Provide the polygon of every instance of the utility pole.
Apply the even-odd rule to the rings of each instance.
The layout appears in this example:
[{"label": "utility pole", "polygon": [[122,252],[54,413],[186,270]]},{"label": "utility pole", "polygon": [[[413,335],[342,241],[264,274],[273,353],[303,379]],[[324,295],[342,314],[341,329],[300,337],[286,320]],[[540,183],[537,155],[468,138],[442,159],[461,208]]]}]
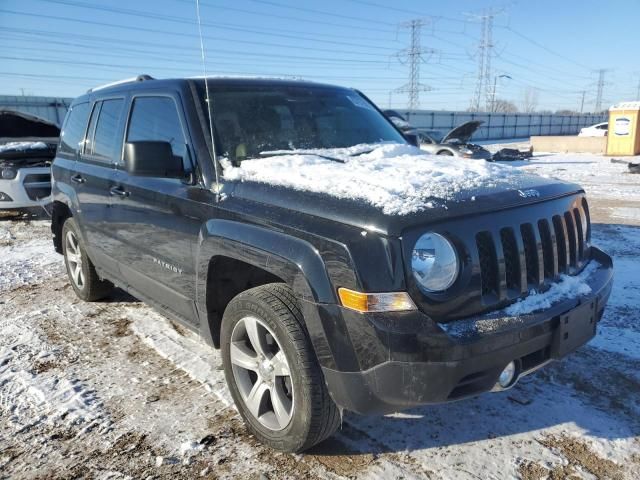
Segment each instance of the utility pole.
[{"label": "utility pole", "polygon": [[420,19],[417,19],[401,24],[401,27],[409,29],[411,34],[411,43],[408,49],[401,50],[397,55],[401,63],[409,63],[409,76],[408,83],[395,90],[396,93],[408,93],[408,101],[407,106],[409,110],[414,110],[418,109],[420,104],[419,93],[422,91],[431,91],[431,87],[424,85],[420,83],[420,66],[424,61],[424,55],[436,53],[434,49],[426,49],[421,47],[421,28],[426,25],[426,21]]},{"label": "utility pole", "polygon": [[584,104],[586,92],[584,89],[581,93],[581,97],[580,112],[582,115],[584,108]]},{"label": "utility pole", "polygon": [[484,94],[487,110],[492,109],[495,99],[492,98],[491,79],[491,66],[492,50],[494,46],[492,38],[493,24],[495,14],[491,9],[479,17],[481,24],[481,35],[478,47],[478,72],[475,93],[471,103],[471,110],[475,111],[479,111],[482,98]]},{"label": "utility pole", "polygon": [[598,75],[597,92],[595,104],[595,113],[599,113],[602,109],[603,89],[604,91],[606,69],[598,69]]}]

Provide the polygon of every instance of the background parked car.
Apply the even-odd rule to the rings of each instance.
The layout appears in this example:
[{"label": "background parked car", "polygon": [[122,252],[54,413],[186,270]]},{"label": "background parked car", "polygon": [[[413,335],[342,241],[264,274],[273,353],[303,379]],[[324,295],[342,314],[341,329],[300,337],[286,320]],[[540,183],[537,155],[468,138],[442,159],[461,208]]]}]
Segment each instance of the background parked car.
[{"label": "background parked car", "polygon": [[491,160],[492,154],[487,150],[481,146],[469,142],[472,136],[477,130],[483,122],[481,121],[472,121],[466,122],[445,133],[434,130],[430,130],[415,128],[397,112],[393,110],[385,110],[383,113],[405,134],[410,134],[418,136],[421,149],[433,154],[478,159]]},{"label": "background parked car", "polygon": [[604,122],[587,127],[581,129],[578,136],[587,137],[598,137],[607,136],[608,132],[608,122]]},{"label": "background parked car", "polygon": [[52,123],[39,117],[10,110],[0,110],[0,209],[38,209],[50,203],[51,187],[50,165],[54,158],[60,132],[59,127]]}]

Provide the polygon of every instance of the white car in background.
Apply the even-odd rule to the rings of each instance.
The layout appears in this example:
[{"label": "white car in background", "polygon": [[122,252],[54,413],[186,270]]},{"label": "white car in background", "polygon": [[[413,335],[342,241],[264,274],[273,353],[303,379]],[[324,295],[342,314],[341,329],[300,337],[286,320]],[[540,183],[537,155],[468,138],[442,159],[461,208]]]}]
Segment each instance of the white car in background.
[{"label": "white car in background", "polygon": [[0,109],[0,210],[17,210],[40,211],[51,202],[51,164],[54,159],[60,131],[58,126],[42,118],[16,111]]},{"label": "white car in background", "polygon": [[598,137],[607,136],[608,132],[608,122],[605,122],[582,128],[578,136],[585,137]]}]

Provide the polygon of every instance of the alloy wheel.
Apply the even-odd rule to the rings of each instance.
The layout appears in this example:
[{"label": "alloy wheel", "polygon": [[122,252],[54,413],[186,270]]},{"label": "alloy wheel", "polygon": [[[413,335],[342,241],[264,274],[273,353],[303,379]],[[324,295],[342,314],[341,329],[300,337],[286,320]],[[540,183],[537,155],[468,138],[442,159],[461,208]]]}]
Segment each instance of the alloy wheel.
[{"label": "alloy wheel", "polygon": [[82,255],[80,245],[76,234],[72,231],[68,231],[66,237],[66,246],[65,255],[69,272],[72,280],[77,288],[82,291],[85,285],[85,279],[82,267]]},{"label": "alloy wheel", "polygon": [[290,368],[285,353],[272,330],[261,320],[255,317],[244,317],[237,322],[231,335],[230,358],[234,378],[241,397],[248,411],[266,428],[276,431],[284,429],[291,421],[294,411],[294,394]]}]

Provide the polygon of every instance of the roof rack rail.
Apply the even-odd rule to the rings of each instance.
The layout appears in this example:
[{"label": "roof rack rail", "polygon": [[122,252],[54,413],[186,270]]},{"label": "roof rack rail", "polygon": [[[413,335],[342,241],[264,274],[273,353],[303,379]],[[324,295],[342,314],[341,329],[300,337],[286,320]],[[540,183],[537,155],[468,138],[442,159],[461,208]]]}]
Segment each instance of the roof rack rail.
[{"label": "roof rack rail", "polygon": [[86,93],[91,93],[99,90],[118,85],[136,82],[148,81],[149,80],[154,80],[154,78],[149,75],[145,74],[141,74],[136,77],[129,78],[109,83],[99,86],[91,88]]}]

